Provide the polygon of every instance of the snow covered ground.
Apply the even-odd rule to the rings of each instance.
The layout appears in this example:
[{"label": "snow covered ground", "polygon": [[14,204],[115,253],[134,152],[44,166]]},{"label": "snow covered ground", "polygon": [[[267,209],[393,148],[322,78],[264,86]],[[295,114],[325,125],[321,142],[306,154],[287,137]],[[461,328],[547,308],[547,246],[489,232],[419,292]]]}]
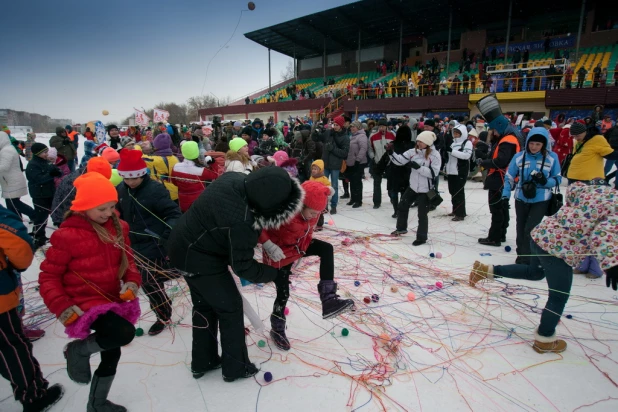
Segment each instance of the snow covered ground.
[{"label": "snow covered ground", "polygon": [[[316,237],[333,242],[336,252],[336,276],[341,294],[355,299],[357,311],[332,320],[322,320],[317,288],[317,262],[309,257],[296,268],[289,305],[288,334],[293,348],[288,352],[279,351],[267,336],[257,334],[253,328],[247,338],[250,358],[262,371],[254,378],[226,384],[217,370],[196,381],[191,375],[191,303],[184,281],[168,281],[168,291],[173,300],[175,326],[156,337],[140,336],[124,349],[110,398],[132,411],[318,411],[369,411],[466,410],[489,411],[603,411],[618,410],[618,294],[605,286],[604,279],[592,280],[576,275],[571,296],[557,332],[570,345],[564,354],[537,355],[530,346],[547,294],[547,282],[511,281],[491,282],[476,290],[467,285],[468,272],[475,259],[494,264],[514,263],[515,253],[479,245],[476,239],[487,234],[489,215],[485,192],[479,182],[466,184],[468,218],[463,222],[453,222],[446,215],[451,209],[445,181],[440,186],[445,202],[430,215],[429,243],[413,248],[416,210],[410,210],[410,234],[396,240],[385,235],[396,228],[385,190],[382,209],[372,210],[372,181],[364,181],[364,207],[355,210],[341,202],[330,226]],[[64,384],[66,394],[53,411],[84,411],[89,389],[68,380],[61,348],[68,342],[62,326],[47,312],[36,289],[41,253],[25,274],[27,313],[26,323],[41,325],[48,334],[34,345],[34,352],[50,382]],[[242,290],[269,330],[268,319],[275,294],[273,285],[249,285]],[[13,401],[8,381],[0,380],[0,411],[21,411],[20,405]],[[142,316],[138,325],[146,331],[155,319],[142,296]],[[515,248],[515,218],[513,210],[507,244]],[[362,298],[377,294],[380,300],[366,305]],[[267,384],[262,376],[267,370],[273,374],[273,381]],[[430,258],[431,252],[441,252],[442,259]],[[414,302],[407,299],[408,291],[416,295]],[[100,361],[97,355],[91,361],[94,367]],[[436,281],[443,282],[443,289],[435,288]],[[349,336],[342,336],[343,327],[349,330]],[[267,342],[264,347],[257,346],[260,340]],[[38,139],[46,143],[49,136]]]}]

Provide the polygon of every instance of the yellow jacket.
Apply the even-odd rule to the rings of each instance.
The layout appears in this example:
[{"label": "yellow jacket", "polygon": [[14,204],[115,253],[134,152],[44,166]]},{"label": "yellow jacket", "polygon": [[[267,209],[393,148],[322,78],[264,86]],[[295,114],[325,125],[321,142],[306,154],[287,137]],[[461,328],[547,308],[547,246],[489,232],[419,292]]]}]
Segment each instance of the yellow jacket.
[{"label": "yellow jacket", "polygon": [[164,184],[169,193],[172,200],[175,201],[178,199],[178,188],[170,180],[171,172],[176,164],[179,162],[178,158],[174,156],[150,156],[144,155],[143,158],[147,165],[150,173],[150,178],[158,181]]}]

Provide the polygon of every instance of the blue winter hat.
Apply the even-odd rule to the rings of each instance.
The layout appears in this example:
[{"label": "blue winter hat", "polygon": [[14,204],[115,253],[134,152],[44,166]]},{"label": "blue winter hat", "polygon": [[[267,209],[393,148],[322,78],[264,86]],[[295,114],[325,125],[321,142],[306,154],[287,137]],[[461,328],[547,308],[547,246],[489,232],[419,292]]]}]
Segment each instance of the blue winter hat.
[{"label": "blue winter hat", "polygon": [[66,125],[65,128],[66,131],[67,129],[67,132],[72,132],[73,130],[72,126],[70,125]]}]

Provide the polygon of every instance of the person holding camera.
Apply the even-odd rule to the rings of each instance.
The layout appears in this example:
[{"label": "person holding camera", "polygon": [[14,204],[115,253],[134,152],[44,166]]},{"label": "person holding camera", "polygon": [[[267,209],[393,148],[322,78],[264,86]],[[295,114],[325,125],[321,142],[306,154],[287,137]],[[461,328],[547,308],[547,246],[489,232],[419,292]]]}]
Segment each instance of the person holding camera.
[{"label": "person holding camera", "polygon": [[559,160],[557,154],[551,151],[549,145],[549,132],[543,127],[534,127],[528,134],[525,150],[515,155],[509,165],[505,178],[505,182],[502,195],[507,203],[513,189],[515,192],[516,230],[516,238],[517,264],[529,264],[531,260],[530,244],[531,240],[531,232],[542,220],[547,213],[552,193],[552,189],[560,185],[562,179]]}]

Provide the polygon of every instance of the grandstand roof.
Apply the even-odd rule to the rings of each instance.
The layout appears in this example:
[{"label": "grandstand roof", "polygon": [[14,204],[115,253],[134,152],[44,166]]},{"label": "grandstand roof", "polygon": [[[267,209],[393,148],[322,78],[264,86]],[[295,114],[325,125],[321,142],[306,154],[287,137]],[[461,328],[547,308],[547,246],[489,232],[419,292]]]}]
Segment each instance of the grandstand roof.
[{"label": "grandstand roof", "polygon": [[[358,49],[358,33],[361,29],[361,49],[399,41],[399,23],[403,20],[403,33],[404,43],[420,36],[426,37],[447,32],[449,27],[449,3],[453,8],[453,26],[455,35],[463,30],[474,30],[496,23],[506,29],[510,1],[482,0],[469,0],[465,1],[447,0],[364,0],[298,18],[245,34],[245,37],[263,46],[283,54],[300,59],[322,56],[325,45],[327,54]],[[541,2],[533,0],[513,0],[512,20],[514,24],[522,23],[531,15],[546,14],[550,20],[552,15],[569,10],[573,11],[581,7],[581,0],[562,0],[558,6],[553,2]]]}]

